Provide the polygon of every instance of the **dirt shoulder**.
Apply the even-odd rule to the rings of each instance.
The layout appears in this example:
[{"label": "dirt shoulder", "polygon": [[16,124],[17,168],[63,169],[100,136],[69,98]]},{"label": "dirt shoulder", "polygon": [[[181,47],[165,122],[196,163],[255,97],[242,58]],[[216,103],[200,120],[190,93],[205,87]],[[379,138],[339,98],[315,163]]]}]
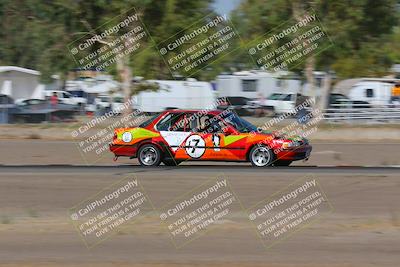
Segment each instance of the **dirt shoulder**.
[{"label": "dirt shoulder", "polygon": [[[82,174],[50,173],[0,173],[0,211],[2,215],[0,223],[0,266],[134,266],[138,267],[151,266],[171,267],[175,266],[246,267],[254,266],[279,267],[335,267],[398,266],[399,258],[399,208],[398,179],[397,175],[338,175],[322,174],[316,177],[334,209],[331,213],[324,213],[321,219],[300,230],[287,239],[266,250],[254,230],[254,226],[241,220],[233,221],[227,220],[217,225],[210,231],[179,249],[175,248],[166,229],[155,216],[147,215],[134,223],[124,226],[113,236],[91,249],[87,249],[73,226],[67,213],[68,209],[124,177],[117,172],[111,174],[99,173]],[[183,173],[178,170],[166,172],[140,172],[136,173],[156,209],[160,209],[167,202],[185,193],[214,176],[201,173]],[[285,187],[299,178],[298,174],[277,175],[276,174],[247,173],[244,180],[243,173],[233,171],[226,173],[231,185],[244,207],[248,208]]]}]

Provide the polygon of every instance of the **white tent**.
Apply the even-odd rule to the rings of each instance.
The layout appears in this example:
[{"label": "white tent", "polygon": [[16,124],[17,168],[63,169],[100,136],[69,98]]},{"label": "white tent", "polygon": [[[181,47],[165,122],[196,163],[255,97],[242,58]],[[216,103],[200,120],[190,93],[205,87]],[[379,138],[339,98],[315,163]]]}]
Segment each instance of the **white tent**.
[{"label": "white tent", "polygon": [[30,98],[35,99],[44,99],[45,97],[45,85],[41,84],[39,84],[34,90]]},{"label": "white tent", "polygon": [[0,94],[10,96],[11,98],[12,85],[12,81],[6,80],[8,81],[4,81],[4,82],[1,89]]},{"label": "white tent", "polygon": [[19,67],[11,66],[0,66],[0,87],[1,93],[9,96],[15,100],[22,99],[28,99],[39,96],[41,98],[43,98],[43,93],[39,91],[44,89],[40,85],[39,78],[40,72],[33,70]]},{"label": "white tent", "polygon": [[112,91],[118,90],[120,87],[119,83],[114,81],[104,81],[93,86],[87,87],[83,90],[87,93],[92,94],[106,94]]}]

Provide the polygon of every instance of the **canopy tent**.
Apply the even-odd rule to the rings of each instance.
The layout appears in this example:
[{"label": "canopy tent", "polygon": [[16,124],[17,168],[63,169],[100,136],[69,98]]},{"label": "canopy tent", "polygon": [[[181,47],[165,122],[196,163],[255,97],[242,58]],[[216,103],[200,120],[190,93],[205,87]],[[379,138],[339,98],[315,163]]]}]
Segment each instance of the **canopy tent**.
[{"label": "canopy tent", "polygon": [[40,84],[39,80],[40,72],[34,70],[13,66],[0,66],[0,87],[1,93],[7,95],[15,100],[24,99],[29,99],[35,96],[35,99],[38,95],[42,100],[44,94],[40,91],[44,89]]}]

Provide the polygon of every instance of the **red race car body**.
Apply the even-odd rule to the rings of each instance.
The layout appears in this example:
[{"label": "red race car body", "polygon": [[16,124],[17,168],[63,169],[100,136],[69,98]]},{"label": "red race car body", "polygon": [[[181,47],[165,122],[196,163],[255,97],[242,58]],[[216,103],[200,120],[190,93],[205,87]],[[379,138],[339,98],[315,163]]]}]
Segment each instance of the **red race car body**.
[{"label": "red race car body", "polygon": [[157,166],[162,162],[166,165],[175,165],[187,160],[249,162],[258,167],[274,165],[279,166],[288,166],[292,161],[308,159],[312,148],[305,138],[285,138],[261,131],[256,127],[229,110],[221,111],[217,110],[209,111],[177,110],[169,110],[151,118],[137,127],[115,129],[113,141],[110,145],[110,149],[116,157],[124,156],[138,159],[142,166]]}]

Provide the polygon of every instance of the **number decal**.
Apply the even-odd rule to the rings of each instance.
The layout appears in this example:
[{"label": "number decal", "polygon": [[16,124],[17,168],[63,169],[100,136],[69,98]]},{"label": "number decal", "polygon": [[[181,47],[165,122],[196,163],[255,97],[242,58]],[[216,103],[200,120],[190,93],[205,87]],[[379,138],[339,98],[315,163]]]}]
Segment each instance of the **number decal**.
[{"label": "number decal", "polygon": [[204,154],[205,150],[205,141],[201,136],[197,135],[192,135],[186,140],[185,144],[185,148],[186,152],[190,157],[195,158],[199,158]]}]

